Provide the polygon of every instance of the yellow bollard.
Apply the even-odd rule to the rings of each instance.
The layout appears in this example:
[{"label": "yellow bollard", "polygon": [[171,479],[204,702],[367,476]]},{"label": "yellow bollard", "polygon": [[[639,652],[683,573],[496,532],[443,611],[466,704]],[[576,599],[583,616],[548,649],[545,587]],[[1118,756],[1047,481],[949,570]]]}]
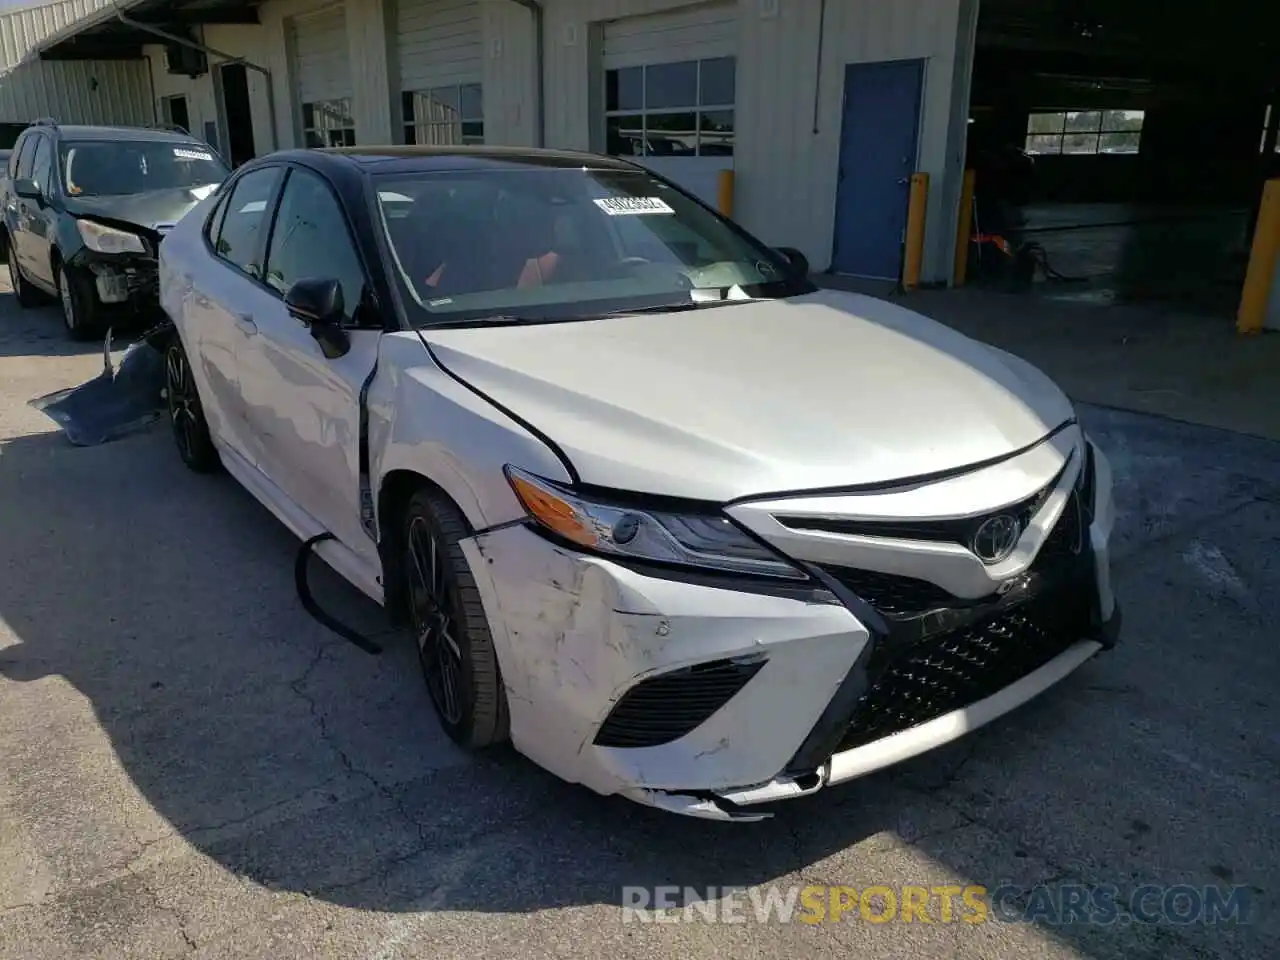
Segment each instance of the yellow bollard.
[{"label": "yellow bollard", "polygon": [[903,275],[903,288],[908,291],[918,289],[922,269],[929,177],[928,173],[916,173],[911,176],[910,189],[910,197],[906,230]]},{"label": "yellow bollard", "polygon": [[1280,178],[1266,182],[1254,234],[1251,253],[1237,317],[1237,331],[1243,334],[1259,333],[1263,329],[1280,252]]},{"label": "yellow bollard", "polygon": [[732,218],[734,206],[734,196],[735,174],[733,169],[719,171],[717,197],[719,210],[724,216]]},{"label": "yellow bollard", "polygon": [[962,286],[966,283],[968,260],[971,240],[976,172],[972,168],[964,172],[958,219],[953,281],[954,286]]}]

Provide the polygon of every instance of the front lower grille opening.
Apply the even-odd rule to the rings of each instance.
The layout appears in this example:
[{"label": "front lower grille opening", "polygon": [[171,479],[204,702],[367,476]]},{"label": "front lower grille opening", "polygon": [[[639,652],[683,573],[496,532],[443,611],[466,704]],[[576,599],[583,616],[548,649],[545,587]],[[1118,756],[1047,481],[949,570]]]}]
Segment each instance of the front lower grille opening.
[{"label": "front lower grille opening", "polygon": [[857,706],[849,727],[837,750],[850,750],[984,700],[1041,667],[1073,645],[1088,630],[1089,612],[1080,593],[1068,590],[1060,597],[1045,596],[952,632],[932,637],[897,653],[883,664]]},{"label": "front lower grille opening", "polygon": [[966,603],[942,588],[928,581],[900,575],[828,565],[820,565],[821,569],[883,615],[889,617],[899,617]]},{"label": "front lower grille opening", "polygon": [[594,739],[596,746],[635,748],[658,746],[678,740],[704,723],[744,687],[766,663],[764,657],[750,660],[719,660],[680,669],[646,679],[630,689],[619,699]]}]

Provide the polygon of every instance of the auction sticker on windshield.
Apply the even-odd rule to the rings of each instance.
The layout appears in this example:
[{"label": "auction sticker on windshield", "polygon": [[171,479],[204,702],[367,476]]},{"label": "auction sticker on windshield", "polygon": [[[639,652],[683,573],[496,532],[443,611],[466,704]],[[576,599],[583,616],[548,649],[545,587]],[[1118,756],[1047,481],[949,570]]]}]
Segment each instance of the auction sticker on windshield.
[{"label": "auction sticker on windshield", "polygon": [[176,158],[190,160],[213,161],[212,154],[202,151],[179,148],[174,148],[173,153]]},{"label": "auction sticker on windshield", "polygon": [[672,214],[676,211],[660,198],[656,197],[614,197],[594,200],[595,204],[608,215],[612,216],[635,215]]}]

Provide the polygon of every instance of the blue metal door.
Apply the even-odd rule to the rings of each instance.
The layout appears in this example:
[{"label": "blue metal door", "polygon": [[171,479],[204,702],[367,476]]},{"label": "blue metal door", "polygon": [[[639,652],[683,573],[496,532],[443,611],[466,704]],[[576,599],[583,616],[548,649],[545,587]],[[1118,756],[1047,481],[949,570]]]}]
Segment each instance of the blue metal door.
[{"label": "blue metal door", "polygon": [[911,175],[915,172],[924,61],[909,60],[854,64],[846,66],[832,265],[835,272],[861,277],[896,280],[900,276],[902,249],[907,220]]}]

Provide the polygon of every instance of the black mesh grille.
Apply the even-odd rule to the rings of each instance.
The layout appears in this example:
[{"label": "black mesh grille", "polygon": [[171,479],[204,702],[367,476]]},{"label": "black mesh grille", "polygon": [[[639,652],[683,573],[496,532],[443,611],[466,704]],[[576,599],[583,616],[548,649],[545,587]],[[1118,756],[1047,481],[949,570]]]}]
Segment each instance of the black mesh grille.
[{"label": "black mesh grille", "polygon": [[822,569],[884,615],[890,617],[907,615],[963,603],[946,590],[930,582],[898,575],[821,564]]},{"label": "black mesh grille", "polygon": [[857,705],[852,721],[838,749],[848,750],[918,725],[986,698],[1039,668],[1087,634],[1090,622],[1087,591],[1076,588],[1044,595],[953,632],[937,635],[889,655],[873,676],[871,684]]},{"label": "black mesh grille", "polygon": [[622,696],[597,734],[594,744],[607,747],[650,747],[672,742],[696,729],[729,701],[765,665],[763,658],[747,662],[724,660],[701,664],[653,677],[638,684]]}]

